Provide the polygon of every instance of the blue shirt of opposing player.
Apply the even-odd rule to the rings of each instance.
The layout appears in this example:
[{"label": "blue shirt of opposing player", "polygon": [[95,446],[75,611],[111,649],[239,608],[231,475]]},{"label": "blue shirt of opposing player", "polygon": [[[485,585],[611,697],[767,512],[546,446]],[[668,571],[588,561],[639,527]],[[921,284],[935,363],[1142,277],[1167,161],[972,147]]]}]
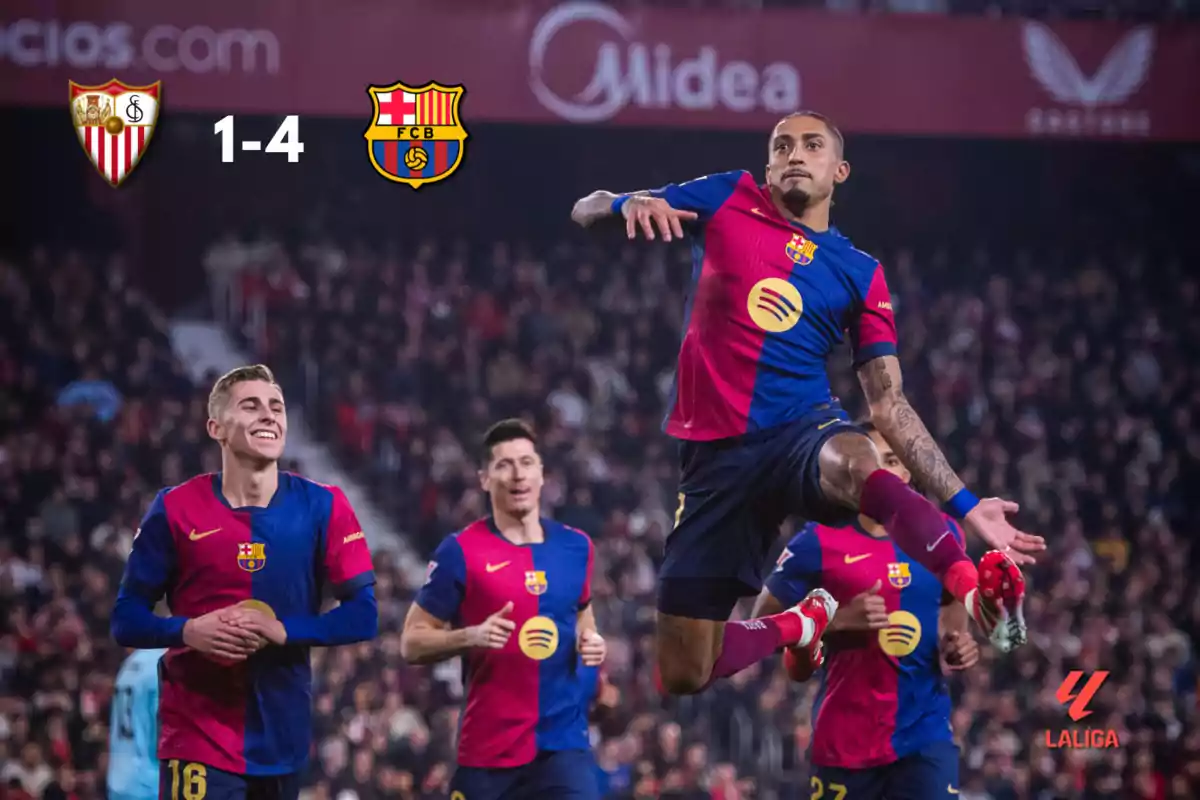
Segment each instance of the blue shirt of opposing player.
[{"label": "blue shirt of opposing player", "polygon": [[159,779],[157,753],[158,729],[159,662],[166,649],[135,650],[125,659],[116,677],[110,715],[109,748],[109,763],[107,775],[107,788],[109,800],[154,800],[158,797]]},{"label": "blue shirt of opposing player", "polygon": [[[966,669],[978,660],[978,649],[969,633],[967,611],[941,588],[933,575],[892,546],[882,525],[860,514],[857,524],[838,529],[809,524],[789,542],[756,605],[755,614],[772,613],[789,606],[817,585],[831,591],[842,604],[823,639],[828,651],[815,716],[812,760],[818,765],[860,769],[892,762],[933,743],[950,740],[948,693],[941,675],[944,669]],[[863,423],[889,471],[908,483],[912,476],[883,437],[868,423]],[[937,626],[938,637],[921,636],[923,627]],[[962,536],[955,523],[947,518],[948,535]]]},{"label": "blue shirt of opposing player", "polygon": [[514,768],[529,764],[539,752],[588,749],[587,718],[596,679],[578,668],[599,666],[606,652],[590,607],[590,577],[593,549],[588,535],[538,515],[544,474],[532,431],[518,420],[500,422],[485,435],[481,485],[490,497],[493,517],[476,522],[444,540],[432,558],[426,583],[406,617],[401,646],[404,657],[414,663],[428,663],[463,655],[468,695],[460,728],[458,761],[461,766],[476,768]]}]

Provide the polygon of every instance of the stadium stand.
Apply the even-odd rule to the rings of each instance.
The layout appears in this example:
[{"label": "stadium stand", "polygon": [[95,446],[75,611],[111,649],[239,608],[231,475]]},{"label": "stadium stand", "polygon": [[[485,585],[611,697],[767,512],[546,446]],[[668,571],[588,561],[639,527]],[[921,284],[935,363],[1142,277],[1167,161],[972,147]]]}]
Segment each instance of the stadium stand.
[{"label": "stadium stand", "polygon": [[[956,686],[955,728],[964,746],[963,798],[1195,798],[1200,774],[1193,647],[1200,615],[1192,541],[1198,501],[1184,489],[1196,485],[1200,287],[1180,263],[1156,262],[1161,292],[1146,288],[1147,261],[1132,258],[1038,270],[1027,255],[1004,264],[1005,276],[965,282],[945,254],[897,254],[890,260],[912,393],[974,486],[1016,496],[1030,525],[1049,534],[1054,552],[1033,573],[1032,646],[967,674]],[[656,256],[612,255],[616,269],[550,269],[551,264],[581,263],[559,246],[543,259],[497,244],[468,259],[430,243],[383,266],[363,252],[349,259],[335,246],[310,244],[287,260],[297,291],[265,313],[264,359],[284,367],[286,380],[312,394],[321,429],[427,551],[436,536],[483,512],[473,484],[475,434],[492,417],[530,408],[546,438],[552,466],[546,503],[597,538],[596,610],[610,643],[609,678],[596,731],[599,761],[613,797],[808,797],[803,758],[813,686],[791,687],[776,672],[751,670],[708,694],[664,707],[648,682],[653,576],[671,497],[672,449],[654,433],[680,317],[644,308],[663,288],[669,266]],[[37,797],[94,797],[102,769],[106,692],[119,655],[103,636],[105,610],[138,509],[154,486],[211,465],[199,444],[200,396],[173,365],[154,313],[122,280],[118,262],[90,283],[80,257],[32,254],[26,271],[6,266],[1,283],[13,330],[29,331],[30,347],[0,350],[6,402],[2,460],[7,490],[2,570],[8,625],[3,643],[5,780]],[[381,643],[319,654],[319,722],[314,797],[441,797],[452,756],[460,684],[455,669],[409,669],[398,657],[398,630],[412,592],[381,562]],[[1053,693],[1069,669],[1111,670],[1089,725],[1117,730],[1122,747],[1085,753],[1056,746],[1066,719]],[[114,414],[94,387],[96,408],[58,405],[76,380],[107,379],[122,398]],[[406,321],[385,331],[370,322],[369,307]],[[471,268],[493,275],[492,283],[464,280]],[[319,321],[323,334],[317,347],[304,319]]]},{"label": "stadium stand", "polygon": [[[1024,252],[1005,264],[976,252],[969,280],[946,251],[921,257],[901,251],[890,261],[910,393],[970,485],[1019,500],[1031,528],[1048,533],[1054,552],[1033,573],[1032,646],[969,674],[958,688],[955,724],[964,744],[965,797],[1101,797],[1133,787],[1142,797],[1195,797],[1196,768],[1194,636],[1200,605],[1189,567],[1198,501],[1184,490],[1200,477],[1193,423],[1197,409],[1200,283],[1177,261],[1156,262],[1153,284],[1144,258],[1115,258],[1111,263],[1047,264]],[[472,444],[490,419],[531,409],[549,450],[547,506],[598,539],[596,609],[611,646],[609,671],[623,700],[605,723],[599,752],[614,781],[642,785],[642,792],[717,792],[722,774],[757,775],[761,796],[806,796],[803,759],[813,688],[788,686],[777,673],[749,671],[714,692],[685,701],[655,718],[659,702],[648,684],[654,572],[674,496],[672,447],[655,434],[678,341],[681,303],[662,303],[671,266],[659,255],[609,253],[602,275],[568,245],[547,248],[545,258],[497,244],[478,253],[449,253],[430,243],[388,263],[364,253],[348,260],[314,244],[301,249],[293,276],[314,288],[265,313],[264,361],[304,366],[322,428],[428,552],[438,537],[482,513]],[[1083,758],[1057,746],[1064,714],[1054,692],[1070,669],[1113,671],[1096,702],[1095,726],[1117,730],[1125,748]],[[414,676],[431,737],[454,727],[439,702],[457,683]],[[849,400],[859,392],[847,367],[836,391]],[[316,346],[307,321],[320,320],[324,346]],[[386,623],[391,638],[403,617],[399,605]],[[388,329],[375,321],[390,317],[405,321]]]}]

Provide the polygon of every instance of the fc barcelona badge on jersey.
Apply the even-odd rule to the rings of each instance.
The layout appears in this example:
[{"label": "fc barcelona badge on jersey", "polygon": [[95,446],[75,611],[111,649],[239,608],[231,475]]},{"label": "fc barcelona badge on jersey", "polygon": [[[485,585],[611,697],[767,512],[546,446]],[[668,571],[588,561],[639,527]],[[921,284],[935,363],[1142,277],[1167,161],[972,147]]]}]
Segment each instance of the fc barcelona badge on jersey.
[{"label": "fc barcelona badge on jersey", "polygon": [[804,235],[796,232],[786,246],[785,251],[788,257],[795,263],[802,266],[812,263],[817,247],[815,243],[807,239]]},{"label": "fc barcelona badge on jersey", "polygon": [[246,572],[255,572],[261,570],[265,565],[265,543],[250,542],[252,543],[242,543],[238,545],[237,565]]},{"label": "fc barcelona badge on jersey", "polygon": [[533,595],[541,595],[545,593],[548,587],[547,581],[544,571],[526,571],[525,578],[525,587],[528,592]]},{"label": "fc barcelona badge on jersey", "polygon": [[908,586],[911,582],[910,564],[906,563],[888,563],[888,574],[889,584],[898,589],[902,589]]}]

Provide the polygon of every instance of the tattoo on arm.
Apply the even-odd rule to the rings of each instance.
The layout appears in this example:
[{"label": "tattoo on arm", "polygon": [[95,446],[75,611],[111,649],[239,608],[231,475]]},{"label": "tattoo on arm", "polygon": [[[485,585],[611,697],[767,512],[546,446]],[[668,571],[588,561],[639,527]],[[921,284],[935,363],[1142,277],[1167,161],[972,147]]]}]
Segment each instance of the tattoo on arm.
[{"label": "tattoo on arm", "polygon": [[872,421],[903,462],[913,473],[918,483],[944,503],[964,486],[948,462],[926,427],[903,393],[902,379],[898,359],[894,356],[885,356],[868,361],[859,370],[859,379],[871,411]]}]

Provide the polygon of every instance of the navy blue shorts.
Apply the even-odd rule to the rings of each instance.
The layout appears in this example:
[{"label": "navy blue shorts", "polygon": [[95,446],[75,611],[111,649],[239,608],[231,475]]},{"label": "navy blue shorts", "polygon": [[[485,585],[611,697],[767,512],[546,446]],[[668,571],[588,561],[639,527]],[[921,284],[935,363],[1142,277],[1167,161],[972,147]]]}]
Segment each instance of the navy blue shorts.
[{"label": "navy blue shorts", "polygon": [[957,797],[959,787],[959,748],[951,742],[939,742],[885,766],[858,770],[827,767],[815,767],[810,782],[812,800],[934,800]]},{"label": "navy blue shorts", "polygon": [[302,783],[302,776],[298,773],[275,776],[246,776],[223,771],[201,763],[171,759],[160,761],[159,800],[294,800],[298,798]]},{"label": "navy blue shorts", "polygon": [[595,762],[591,751],[576,750],[540,751],[531,763],[522,766],[507,768],[495,768],[459,767],[452,780],[450,800],[541,800],[545,798],[568,800],[599,800],[599,785]]},{"label": "navy blue shorts", "polygon": [[665,543],[665,557],[659,573],[658,610],[665,614],[695,619],[727,620],[739,598],[756,595],[761,590],[769,552],[778,537],[782,523],[791,516],[838,527],[852,522],[856,513],[825,498],[820,486],[818,452],[833,435],[854,431],[865,434],[839,407],[828,407],[786,425],[732,439],[681,443],[681,474],[676,524]]}]

